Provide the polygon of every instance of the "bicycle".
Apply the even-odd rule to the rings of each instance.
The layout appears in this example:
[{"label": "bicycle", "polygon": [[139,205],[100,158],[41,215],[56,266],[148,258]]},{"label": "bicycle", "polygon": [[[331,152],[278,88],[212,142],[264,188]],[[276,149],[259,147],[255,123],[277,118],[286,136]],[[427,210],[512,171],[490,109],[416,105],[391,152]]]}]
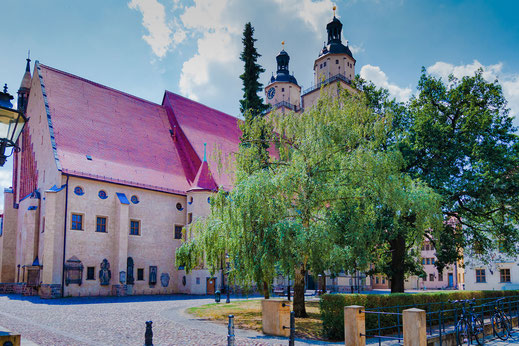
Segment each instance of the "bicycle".
[{"label": "bicycle", "polygon": [[[456,345],[464,345],[465,342],[468,346],[472,344],[472,339],[473,337],[478,345],[484,345],[484,326],[483,319],[474,312],[475,298],[469,300],[462,300],[448,301],[453,304],[461,304],[462,312],[458,321],[455,326],[456,340]],[[466,304],[467,302],[470,308],[466,309]]]},{"label": "bicycle", "polygon": [[511,335],[512,326],[510,318],[508,316],[501,307],[501,303],[505,298],[500,298],[495,301],[494,309],[493,313],[491,317],[491,321],[494,335],[503,341],[508,339]]}]

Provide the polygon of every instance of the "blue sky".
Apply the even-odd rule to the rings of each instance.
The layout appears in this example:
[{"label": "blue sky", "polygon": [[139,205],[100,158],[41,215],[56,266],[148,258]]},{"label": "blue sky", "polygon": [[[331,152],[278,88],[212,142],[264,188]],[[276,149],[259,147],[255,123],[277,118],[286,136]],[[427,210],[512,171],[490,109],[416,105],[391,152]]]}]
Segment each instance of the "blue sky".
[{"label": "blue sky", "polygon": [[[262,56],[259,62],[266,70],[262,77],[264,85],[275,68],[275,56],[281,48],[281,40],[286,42],[285,49],[291,55],[290,68],[303,88],[311,86],[313,63],[326,37],[325,27],[332,17],[332,7],[337,4],[337,15],[343,23],[343,39],[348,41],[357,61],[357,73],[388,89],[398,99],[404,101],[413,95],[422,65],[435,75],[446,77],[450,73],[461,76],[481,67],[489,80],[499,78],[514,115],[519,113],[519,2],[511,0],[494,1],[358,0],[333,1],[329,0],[193,0],[123,0],[115,1],[97,0],[81,1],[59,0],[2,0],[0,15],[2,26],[2,49],[0,55],[0,83],[7,83],[13,95],[18,88],[24,71],[27,50],[31,49],[31,59],[155,102],[160,103],[166,89],[197,100],[212,107],[237,116],[242,92],[239,76],[243,68],[239,57],[243,24],[250,20],[255,28],[258,49]],[[4,168],[0,170],[0,186],[10,187],[11,159]]]}]

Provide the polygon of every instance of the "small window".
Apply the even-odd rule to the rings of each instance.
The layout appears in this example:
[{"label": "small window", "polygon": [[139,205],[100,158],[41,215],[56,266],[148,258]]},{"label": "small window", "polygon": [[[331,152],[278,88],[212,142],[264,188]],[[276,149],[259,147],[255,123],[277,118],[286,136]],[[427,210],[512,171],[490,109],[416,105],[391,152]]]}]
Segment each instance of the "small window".
[{"label": "small window", "polygon": [[486,282],[486,276],[485,269],[476,269],[476,282],[478,283],[482,283]]},{"label": "small window", "polygon": [[339,64],[339,60],[337,58],[336,60],[336,64]]},{"label": "small window", "polygon": [[443,274],[439,274],[438,279],[438,281],[443,281]]},{"label": "small window", "polygon": [[323,65],[323,67],[326,67],[326,62],[324,62]]},{"label": "small window", "polygon": [[323,66],[321,63],[320,66],[321,70]]},{"label": "small window", "polygon": [[511,282],[510,269],[500,269],[500,282]]},{"label": "small window", "polygon": [[192,213],[188,213],[187,222],[189,224],[193,223],[192,222]]},{"label": "small window", "polygon": [[95,267],[87,267],[87,276],[86,280],[95,280]]},{"label": "small window", "polygon": [[424,257],[422,260],[422,265],[425,265],[426,261]]},{"label": "small window", "polygon": [[385,284],[386,283],[386,279],[384,278],[382,278],[382,284]]},{"label": "small window", "polygon": [[71,229],[74,230],[83,230],[83,215],[79,214],[74,214],[73,212],[72,217]]},{"label": "small window", "polygon": [[431,258],[431,264],[435,264],[435,258]]},{"label": "small window", "polygon": [[99,198],[102,199],[107,199],[108,197],[108,196],[106,192],[107,191],[101,190],[100,190],[98,194]]},{"label": "small window", "polygon": [[285,91],[283,87],[282,90],[283,93]]},{"label": "small window", "polygon": [[427,243],[425,246],[425,250],[428,251],[430,248],[429,244]]},{"label": "small window", "polygon": [[140,281],[144,281],[144,269],[142,268],[138,268],[137,271],[137,280]]},{"label": "small window", "polygon": [[[44,233],[45,229],[45,217],[43,217],[42,226],[41,234],[42,233]],[[0,236],[2,232],[0,228]],[[2,221],[2,228],[3,226],[3,219]]]},{"label": "small window", "polygon": [[131,202],[134,204],[138,204],[139,202],[139,198],[135,195],[134,194],[131,198]]},{"label": "small window", "polygon": [[427,258],[426,260],[426,264],[429,265],[430,263],[430,258]]},{"label": "small window", "polygon": [[434,274],[429,274],[429,281],[434,281]]},{"label": "small window", "polygon": [[190,206],[193,202],[193,197],[190,197],[188,203]]},{"label": "small window", "polygon": [[426,274],[423,278],[423,281],[426,282],[427,280],[427,276]]},{"label": "small window", "polygon": [[181,226],[175,225],[175,233],[174,238],[177,239],[182,239],[182,232],[183,226]]},{"label": "small window", "polygon": [[183,209],[183,207],[181,203],[177,203],[176,205],[176,209],[180,211],[184,210]]},{"label": "small window", "polygon": [[200,279],[198,276],[196,279],[196,284],[199,285],[200,283]]},{"label": "small window", "polygon": [[96,232],[106,233],[107,231],[106,226],[107,228],[107,218],[105,217],[97,217],[96,224]]},{"label": "small window", "polygon": [[77,185],[74,189],[74,193],[79,196],[83,195],[84,193],[84,191],[82,187],[78,186]]},{"label": "small window", "polygon": [[140,221],[135,220],[131,220],[130,223],[130,235],[140,235]]},{"label": "small window", "polygon": [[378,275],[375,279],[376,284],[379,284],[379,278]]}]

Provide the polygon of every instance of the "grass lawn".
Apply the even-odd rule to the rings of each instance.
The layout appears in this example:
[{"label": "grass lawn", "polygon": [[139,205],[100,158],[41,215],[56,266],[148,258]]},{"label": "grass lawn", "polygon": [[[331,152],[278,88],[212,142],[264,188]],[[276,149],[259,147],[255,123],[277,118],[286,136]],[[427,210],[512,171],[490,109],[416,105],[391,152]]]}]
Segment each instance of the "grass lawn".
[{"label": "grass lawn", "polygon": [[[228,321],[228,315],[233,313],[234,317],[235,328],[252,329],[261,332],[262,328],[261,301],[260,299],[251,300],[233,301],[229,304],[221,303],[214,303],[187,309],[187,312],[201,319],[206,319],[227,325]],[[323,340],[322,333],[322,323],[320,317],[319,301],[306,302],[306,308],[309,318],[296,318],[296,337],[312,339]]]}]

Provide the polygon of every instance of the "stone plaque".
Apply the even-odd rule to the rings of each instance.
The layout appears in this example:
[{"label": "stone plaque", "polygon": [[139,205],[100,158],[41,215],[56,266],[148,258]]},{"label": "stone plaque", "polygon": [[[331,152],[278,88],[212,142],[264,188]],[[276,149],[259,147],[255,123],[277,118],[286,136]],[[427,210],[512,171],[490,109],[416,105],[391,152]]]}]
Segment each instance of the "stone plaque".
[{"label": "stone plaque", "polygon": [[82,283],[82,276],[83,268],[84,268],[81,262],[76,256],[73,256],[65,262],[65,272],[66,270],[65,279],[65,283],[66,285],[73,284],[77,284],[81,285]]},{"label": "stone plaque", "polygon": [[107,259],[103,259],[103,260],[100,265],[99,275],[100,285],[109,285],[110,280],[111,278],[111,274],[110,265]]},{"label": "stone plaque", "polygon": [[161,276],[161,283],[162,287],[168,287],[170,279],[170,277],[168,273],[162,273]]},{"label": "stone plaque", "polygon": [[150,266],[149,269],[149,285],[155,285],[157,282],[157,266]]},{"label": "stone plaque", "polygon": [[121,284],[125,284],[126,282],[126,272],[124,271],[120,271],[119,274],[119,280]]},{"label": "stone plaque", "polygon": [[127,270],[126,272],[127,276],[126,280],[127,284],[131,285],[134,284],[134,262],[132,257],[128,257],[127,260]]}]

